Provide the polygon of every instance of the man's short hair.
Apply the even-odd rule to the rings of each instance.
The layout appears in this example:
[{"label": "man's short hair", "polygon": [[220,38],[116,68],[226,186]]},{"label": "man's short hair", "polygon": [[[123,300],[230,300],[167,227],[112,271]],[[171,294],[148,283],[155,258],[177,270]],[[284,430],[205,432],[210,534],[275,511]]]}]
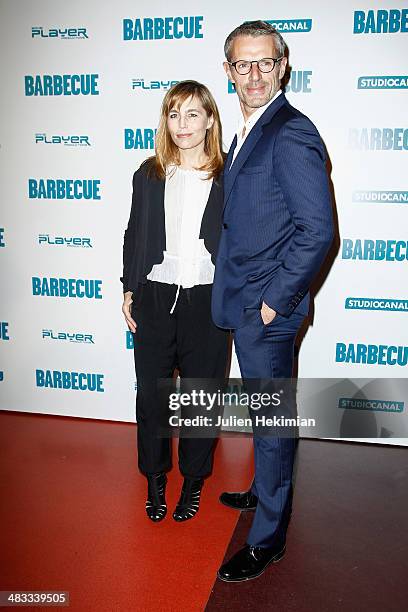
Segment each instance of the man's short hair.
[{"label": "man's short hair", "polygon": [[[249,21],[245,22],[233,30],[228,36],[224,45],[224,51],[227,61],[231,61],[231,51],[234,39],[240,36],[251,36],[255,37],[262,36],[271,36],[273,37],[278,57],[280,57],[284,55],[286,48],[286,44],[280,33],[271,25],[264,21],[258,20],[256,21]],[[246,58],[237,58],[241,60]]]}]

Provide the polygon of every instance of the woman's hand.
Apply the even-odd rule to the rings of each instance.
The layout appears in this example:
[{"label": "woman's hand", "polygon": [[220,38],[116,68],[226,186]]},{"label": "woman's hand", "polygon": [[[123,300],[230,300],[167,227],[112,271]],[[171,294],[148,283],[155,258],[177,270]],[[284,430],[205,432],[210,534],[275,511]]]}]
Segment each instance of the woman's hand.
[{"label": "woman's hand", "polygon": [[136,322],[132,319],[131,312],[131,305],[133,301],[132,299],[133,293],[132,291],[129,291],[124,294],[124,299],[122,307],[122,311],[129,329],[131,332],[135,333],[137,327]]}]

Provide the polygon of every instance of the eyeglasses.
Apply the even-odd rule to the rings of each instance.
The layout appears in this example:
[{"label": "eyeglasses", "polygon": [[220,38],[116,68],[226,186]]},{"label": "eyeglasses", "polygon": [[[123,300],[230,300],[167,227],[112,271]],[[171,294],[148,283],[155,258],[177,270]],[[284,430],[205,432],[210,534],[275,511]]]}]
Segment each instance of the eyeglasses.
[{"label": "eyeglasses", "polygon": [[277,63],[279,63],[283,59],[283,55],[282,57],[276,59],[272,58],[265,58],[258,60],[248,61],[250,60],[239,60],[235,62],[228,62],[229,65],[234,67],[238,74],[243,75],[249,74],[252,68],[252,64],[256,63],[259,70],[263,73],[267,73],[272,71]]}]

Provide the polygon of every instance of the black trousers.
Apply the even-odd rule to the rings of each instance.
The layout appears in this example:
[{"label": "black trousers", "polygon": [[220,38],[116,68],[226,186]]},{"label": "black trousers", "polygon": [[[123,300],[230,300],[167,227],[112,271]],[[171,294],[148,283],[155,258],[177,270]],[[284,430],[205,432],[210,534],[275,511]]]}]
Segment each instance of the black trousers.
[{"label": "black trousers", "polygon": [[[162,436],[161,425],[168,420],[169,413],[168,396],[158,391],[158,379],[172,379],[175,368],[179,370],[180,378],[204,378],[219,382],[225,380],[229,340],[229,333],[215,326],[211,317],[211,297],[212,285],[198,285],[190,289],[181,289],[174,313],[169,314],[177,292],[177,286],[148,280],[133,293],[132,316],[137,325],[134,341],[134,352],[137,383],[136,415],[137,421],[138,463],[140,471],[147,475],[171,469],[171,438]],[[211,472],[214,438],[196,438],[180,437],[178,450],[180,471],[183,476],[193,478],[205,477]]]}]

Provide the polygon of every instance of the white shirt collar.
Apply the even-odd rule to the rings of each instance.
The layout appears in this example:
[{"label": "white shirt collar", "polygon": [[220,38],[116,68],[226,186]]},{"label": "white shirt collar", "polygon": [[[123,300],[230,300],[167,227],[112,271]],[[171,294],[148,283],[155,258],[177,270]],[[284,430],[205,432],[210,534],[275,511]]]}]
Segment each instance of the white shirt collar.
[{"label": "white shirt collar", "polygon": [[283,91],[279,89],[273,97],[267,104],[263,106],[258,108],[255,112],[251,114],[246,122],[242,114],[237,133],[237,138],[239,139],[242,133],[243,128],[246,127],[245,134],[245,138],[253,126],[267,109],[282,92]]}]

